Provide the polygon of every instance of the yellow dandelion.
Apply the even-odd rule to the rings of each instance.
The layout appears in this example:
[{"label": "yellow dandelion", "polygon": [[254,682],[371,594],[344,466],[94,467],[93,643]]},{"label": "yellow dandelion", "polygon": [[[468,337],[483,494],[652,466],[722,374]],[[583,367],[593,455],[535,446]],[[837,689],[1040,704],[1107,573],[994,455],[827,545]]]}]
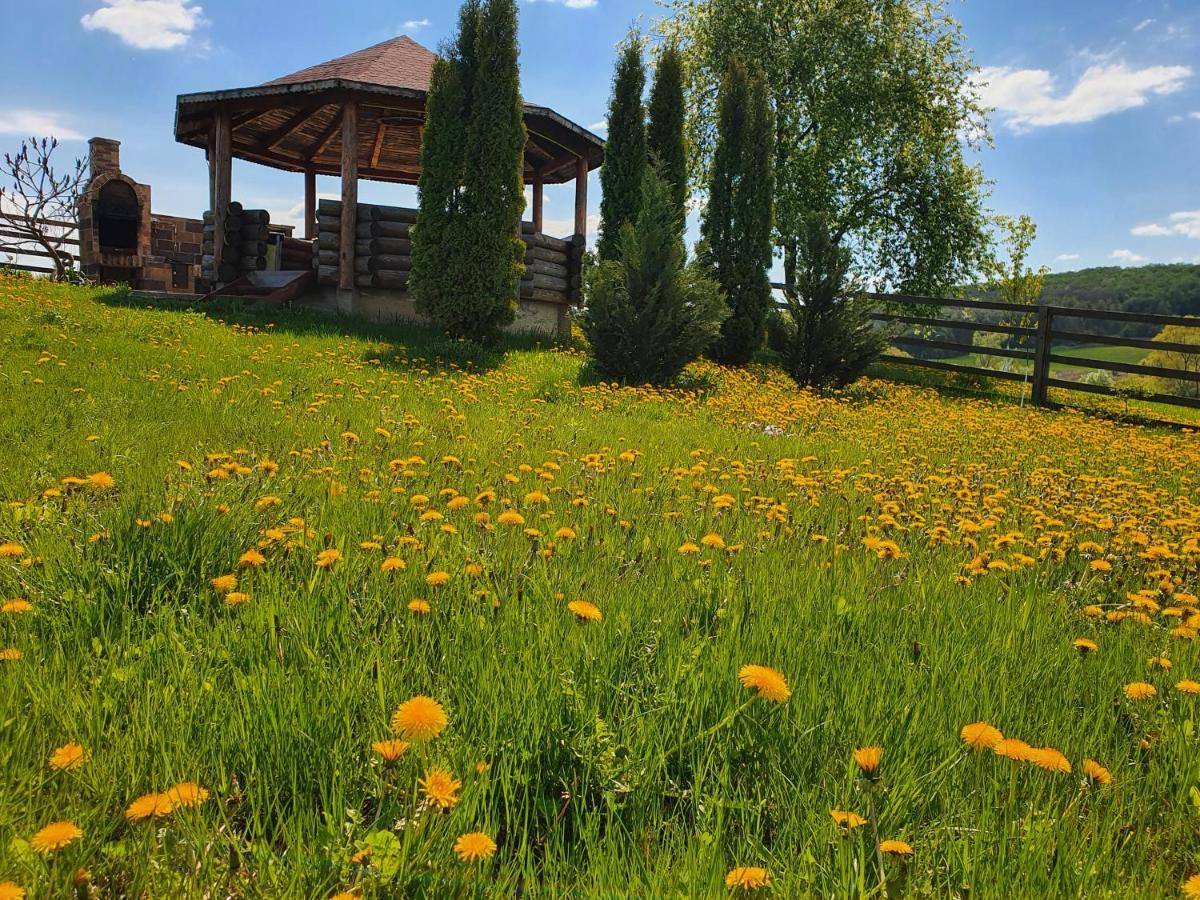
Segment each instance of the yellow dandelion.
[{"label": "yellow dandelion", "polygon": [[11,542],[0,543],[0,558],[17,558],[25,555],[25,548],[19,544]]},{"label": "yellow dandelion", "polygon": [[399,759],[409,748],[409,743],[396,739],[389,739],[377,741],[372,744],[372,750],[386,762],[394,762]]},{"label": "yellow dandelion", "polygon": [[579,619],[583,621],[600,621],[602,618],[602,612],[596,605],[584,600],[576,600],[568,603],[566,608]]},{"label": "yellow dandelion", "polygon": [[101,471],[88,476],[86,480],[88,485],[93,488],[101,490],[112,488],[115,484],[115,480],[111,474]]},{"label": "yellow dandelion", "polygon": [[176,785],[169,789],[165,795],[174,807],[194,808],[199,806],[209,798],[209,791],[193,782],[184,782]]},{"label": "yellow dandelion", "polygon": [[1154,697],[1157,693],[1157,689],[1151,684],[1144,682],[1134,682],[1125,686],[1124,693],[1127,698],[1134,701],[1146,700]]},{"label": "yellow dandelion", "polygon": [[831,817],[837,826],[850,830],[854,830],[866,824],[867,820],[859,814],[850,811],[834,810],[830,810]]},{"label": "yellow dandelion", "polygon": [[326,569],[330,569],[344,557],[338,548],[329,548],[319,552],[315,561],[316,568]]},{"label": "yellow dandelion", "polygon": [[873,780],[878,777],[878,772],[885,750],[879,746],[867,746],[853,751],[854,760],[864,777]]},{"label": "yellow dandelion", "polygon": [[1073,641],[1073,647],[1080,652],[1083,657],[1095,651],[1099,648],[1095,641],[1087,638],[1078,638]]},{"label": "yellow dandelion", "polygon": [[994,753],[1005,758],[1016,761],[1032,762],[1036,751],[1025,741],[1014,738],[1004,738],[996,743],[992,748]]},{"label": "yellow dandelion", "polygon": [[408,610],[414,613],[423,614],[427,614],[431,612],[431,604],[426,600],[418,598],[410,601],[407,605]]},{"label": "yellow dandelion", "polygon": [[26,894],[26,890],[14,882],[10,881],[0,882],[0,900],[25,900]]},{"label": "yellow dandelion", "polygon": [[0,613],[13,614],[21,614],[30,612],[35,608],[26,599],[16,598],[7,601],[0,605]]},{"label": "yellow dandelion", "polygon": [[743,666],[739,671],[738,676],[741,684],[745,687],[756,691],[760,697],[776,703],[786,703],[791,693],[784,675],[776,670],[765,666],[748,664]]},{"label": "yellow dandelion", "polygon": [[557,529],[554,534],[555,539],[560,540],[574,540],[577,536],[575,530],[566,526],[564,526]]},{"label": "yellow dandelion", "polygon": [[770,875],[768,869],[761,867],[735,867],[727,873],[725,881],[727,889],[735,891],[748,891],[761,889],[770,886]]},{"label": "yellow dandelion", "polygon": [[1082,766],[1083,773],[1090,784],[1109,785],[1112,780],[1112,776],[1109,770],[1092,759],[1085,759]]},{"label": "yellow dandelion", "polygon": [[1072,766],[1067,757],[1055,748],[1044,747],[1034,749],[1030,755],[1030,762],[1047,771],[1069,774],[1072,770]]},{"label": "yellow dandelion", "polygon": [[226,594],[236,590],[237,584],[237,576],[232,574],[227,574],[211,579],[211,586],[219,593]]},{"label": "yellow dandelion", "polygon": [[1195,874],[1190,877],[1183,883],[1181,887],[1183,895],[1191,900],[1200,900],[1200,874]]},{"label": "yellow dandelion", "polygon": [[445,585],[450,582],[451,577],[449,573],[444,571],[435,571],[428,574],[425,579],[427,585],[431,587],[440,587]]},{"label": "yellow dandelion", "polygon": [[125,818],[133,823],[151,818],[160,818],[169,814],[174,808],[174,804],[166,794],[158,793],[148,793],[134,800],[125,811]]},{"label": "yellow dandelion", "polygon": [[445,768],[435,767],[426,771],[424,777],[418,781],[427,802],[430,806],[435,806],[445,809],[450,809],[458,803],[457,791],[461,788],[461,782],[454,778],[452,773]]},{"label": "yellow dandelion", "polygon": [[82,831],[71,821],[65,820],[50,823],[37,832],[30,840],[30,847],[35,851],[42,854],[47,854],[60,850],[82,836]]},{"label": "yellow dandelion", "polygon": [[910,858],[913,854],[913,848],[908,843],[898,840],[885,840],[880,843],[879,848],[882,853],[891,856],[905,858]]},{"label": "yellow dandelion", "polygon": [[1188,679],[1184,679],[1176,683],[1175,687],[1180,692],[1188,694],[1200,694],[1200,682]]},{"label": "yellow dandelion", "polygon": [[381,562],[380,570],[385,573],[390,573],[406,569],[406,562],[402,559],[398,557],[388,557]]},{"label": "yellow dandelion", "polygon": [[13,647],[0,648],[0,662],[13,662],[18,661],[23,658],[23,653],[20,649]]},{"label": "yellow dandelion", "polygon": [[87,760],[87,753],[84,747],[77,743],[67,743],[53,751],[49,759],[49,766],[53,769],[59,771],[75,770],[81,768]]},{"label": "yellow dandelion", "polygon": [[489,859],[496,852],[497,846],[494,840],[484,832],[472,832],[460,836],[456,841],[453,847],[453,851],[461,861],[466,862]]},{"label": "yellow dandelion", "polygon": [[961,740],[974,750],[985,750],[994,749],[1004,738],[1000,730],[985,721],[980,721],[963,727],[960,733]]},{"label": "yellow dandelion", "polygon": [[250,602],[250,597],[249,593],[233,591],[225,595],[224,601],[228,606],[233,607],[244,605]]},{"label": "yellow dandelion", "polygon": [[391,722],[392,731],[415,743],[424,743],[437,737],[448,725],[448,716],[443,706],[431,697],[418,695],[402,703],[394,712]]},{"label": "yellow dandelion", "polygon": [[718,550],[725,549],[726,544],[723,538],[720,534],[714,532],[706,534],[702,537],[700,543],[705,547]]},{"label": "yellow dandelion", "polygon": [[507,510],[497,515],[497,522],[502,525],[513,526],[522,526],[526,523],[523,516],[514,510]]},{"label": "yellow dandelion", "polygon": [[239,558],[238,562],[241,567],[258,567],[263,565],[267,562],[265,556],[257,550],[251,549],[243,553]]}]

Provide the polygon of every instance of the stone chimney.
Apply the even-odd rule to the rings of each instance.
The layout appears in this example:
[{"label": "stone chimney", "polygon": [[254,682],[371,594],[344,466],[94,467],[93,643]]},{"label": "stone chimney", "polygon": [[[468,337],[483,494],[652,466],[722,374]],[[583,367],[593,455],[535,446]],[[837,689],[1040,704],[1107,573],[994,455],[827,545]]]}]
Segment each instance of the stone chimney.
[{"label": "stone chimney", "polygon": [[94,179],[99,176],[103,175],[120,173],[120,142],[115,140],[96,137],[89,141],[90,178]]}]

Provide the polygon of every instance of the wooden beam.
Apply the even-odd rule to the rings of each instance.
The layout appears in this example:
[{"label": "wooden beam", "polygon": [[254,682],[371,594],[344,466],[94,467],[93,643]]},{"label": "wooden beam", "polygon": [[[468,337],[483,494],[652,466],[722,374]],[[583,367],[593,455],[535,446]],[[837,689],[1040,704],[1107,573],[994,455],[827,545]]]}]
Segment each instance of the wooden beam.
[{"label": "wooden beam", "polygon": [[357,222],[359,161],[358,106],[356,100],[348,100],[343,107],[342,120],[342,147],[341,162],[342,212],[340,221],[339,288],[352,291],[355,286],[355,251]]},{"label": "wooden beam", "polygon": [[540,175],[535,175],[532,187],[532,210],[534,231],[540,234],[543,230],[544,219],[543,215],[544,201],[544,181]]},{"label": "wooden beam", "polygon": [[382,150],[387,126],[385,122],[379,121],[378,125],[370,163],[370,168],[374,169],[378,167],[380,155]]},{"label": "wooden beam", "polygon": [[310,153],[305,161],[310,162],[323,154],[330,142],[337,133],[342,124],[344,116],[344,106],[341,111],[336,113],[329,124],[319,137],[318,141],[312,153]]},{"label": "wooden beam", "polygon": [[576,235],[586,238],[587,231],[588,177],[589,170],[587,159],[579,158],[576,164],[575,217],[575,225],[574,230]]},{"label": "wooden beam", "polygon": [[314,240],[316,236],[316,217],[317,213],[316,182],[316,172],[310,168],[304,174],[305,204],[305,220],[304,235],[306,240]]},{"label": "wooden beam", "polygon": [[230,113],[226,110],[219,110],[215,115],[210,158],[210,184],[211,190],[210,203],[214,219],[213,250],[213,281],[219,281],[219,274],[222,263],[228,213],[231,200],[232,156],[232,123]]},{"label": "wooden beam", "polygon": [[266,149],[272,149],[310,120],[313,115],[320,110],[320,106],[310,106],[299,111],[287,119],[282,125],[270,132],[257,142],[259,147]]}]

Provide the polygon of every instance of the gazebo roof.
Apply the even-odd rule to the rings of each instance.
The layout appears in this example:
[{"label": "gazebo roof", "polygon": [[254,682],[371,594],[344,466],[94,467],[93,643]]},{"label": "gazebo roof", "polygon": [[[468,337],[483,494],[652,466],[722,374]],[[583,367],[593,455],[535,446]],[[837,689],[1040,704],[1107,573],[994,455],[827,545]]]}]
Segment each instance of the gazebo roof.
[{"label": "gazebo roof", "polygon": [[[178,142],[208,149],[215,114],[222,110],[231,113],[234,157],[290,171],[335,175],[340,174],[341,138],[341,110],[349,99],[359,102],[360,178],[414,184],[420,174],[420,149],[426,96],[436,55],[407,36],[402,36],[251,88],[182,95],[177,100],[175,134]],[[523,112],[529,135],[525,156],[525,178],[530,181],[539,176],[546,183],[562,183],[575,178],[577,160],[586,159],[590,170],[603,162],[604,146],[602,139],[550,109],[526,103]]]}]

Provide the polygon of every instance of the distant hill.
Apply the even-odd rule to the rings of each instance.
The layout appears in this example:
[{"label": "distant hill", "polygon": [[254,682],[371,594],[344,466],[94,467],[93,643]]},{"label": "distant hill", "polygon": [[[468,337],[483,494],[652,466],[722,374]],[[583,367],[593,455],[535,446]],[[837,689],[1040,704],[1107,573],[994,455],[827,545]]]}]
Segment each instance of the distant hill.
[{"label": "distant hill", "polygon": [[[1135,268],[1103,267],[1048,275],[1045,280],[1042,299],[1051,305],[1170,315],[1200,315],[1200,265],[1170,264],[1166,265],[1149,265]],[[1133,324],[1089,320],[1087,331],[1126,336],[1153,336],[1159,329],[1155,326],[1140,326]],[[993,291],[984,290],[974,296],[990,299]]]}]

